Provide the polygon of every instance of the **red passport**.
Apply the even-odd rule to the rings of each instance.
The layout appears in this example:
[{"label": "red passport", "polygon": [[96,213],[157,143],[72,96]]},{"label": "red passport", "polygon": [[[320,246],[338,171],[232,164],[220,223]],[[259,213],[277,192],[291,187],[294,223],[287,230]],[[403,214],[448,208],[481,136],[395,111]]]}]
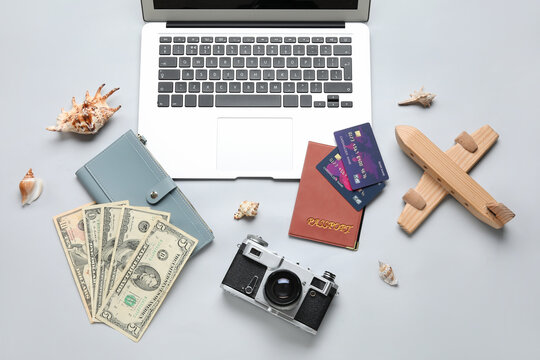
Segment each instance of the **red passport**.
[{"label": "red passport", "polygon": [[324,177],[316,168],[317,164],[323,160],[335,147],[313,142],[309,142],[289,231],[290,236],[321,242],[350,249],[357,250],[359,237],[365,208],[357,212]]}]

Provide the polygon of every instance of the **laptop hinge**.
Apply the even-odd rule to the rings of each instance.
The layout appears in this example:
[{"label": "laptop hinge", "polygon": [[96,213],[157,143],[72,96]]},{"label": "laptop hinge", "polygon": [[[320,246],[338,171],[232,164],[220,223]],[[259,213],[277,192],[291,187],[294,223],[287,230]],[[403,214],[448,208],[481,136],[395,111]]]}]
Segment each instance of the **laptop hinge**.
[{"label": "laptop hinge", "polygon": [[238,22],[232,21],[228,22],[196,21],[169,21],[165,24],[167,28],[345,28],[345,22],[336,21],[334,22],[320,22],[316,21],[300,22],[267,22],[263,21],[257,22]]}]

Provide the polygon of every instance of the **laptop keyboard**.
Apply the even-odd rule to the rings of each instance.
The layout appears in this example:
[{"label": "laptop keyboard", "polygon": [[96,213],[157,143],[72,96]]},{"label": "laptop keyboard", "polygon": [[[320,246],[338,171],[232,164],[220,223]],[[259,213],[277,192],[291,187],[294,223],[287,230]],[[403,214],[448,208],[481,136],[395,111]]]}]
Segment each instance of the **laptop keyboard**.
[{"label": "laptop keyboard", "polygon": [[342,99],[353,91],[352,78],[352,37],[286,37],[166,36],[160,36],[157,107],[164,107],[327,107],[353,107],[353,102]]}]

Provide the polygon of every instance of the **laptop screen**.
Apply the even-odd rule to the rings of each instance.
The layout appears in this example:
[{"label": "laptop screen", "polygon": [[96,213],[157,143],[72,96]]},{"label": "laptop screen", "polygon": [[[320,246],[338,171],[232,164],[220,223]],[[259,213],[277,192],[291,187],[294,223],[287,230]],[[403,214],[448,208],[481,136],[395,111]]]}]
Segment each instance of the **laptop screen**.
[{"label": "laptop screen", "polygon": [[299,9],[322,10],[335,10],[358,9],[358,0],[200,0],[196,1],[190,0],[154,0],[154,9],[194,9],[198,10],[209,9],[261,9],[286,10]]}]

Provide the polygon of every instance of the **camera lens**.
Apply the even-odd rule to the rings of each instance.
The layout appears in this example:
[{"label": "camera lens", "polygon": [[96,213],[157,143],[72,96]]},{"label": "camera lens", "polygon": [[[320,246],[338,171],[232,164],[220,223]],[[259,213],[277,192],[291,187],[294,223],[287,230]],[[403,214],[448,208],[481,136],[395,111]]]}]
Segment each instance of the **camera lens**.
[{"label": "camera lens", "polygon": [[297,275],[290,271],[286,270],[278,270],[271,274],[267,279],[265,286],[265,294],[268,300],[272,303],[279,306],[287,306],[292,304],[299,299],[302,291],[302,286],[300,280]]}]

